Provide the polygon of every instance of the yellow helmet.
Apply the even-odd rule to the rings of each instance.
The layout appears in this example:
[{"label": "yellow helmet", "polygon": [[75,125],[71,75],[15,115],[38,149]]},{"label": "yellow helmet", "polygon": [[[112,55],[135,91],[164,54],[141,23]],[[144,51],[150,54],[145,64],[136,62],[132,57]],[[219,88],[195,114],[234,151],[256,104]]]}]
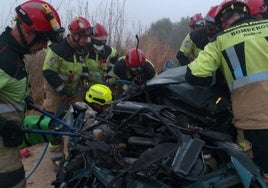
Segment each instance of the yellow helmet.
[{"label": "yellow helmet", "polygon": [[102,84],[93,84],[86,93],[85,98],[86,102],[91,103],[96,103],[100,105],[112,104],[112,92],[109,87],[106,86]]}]

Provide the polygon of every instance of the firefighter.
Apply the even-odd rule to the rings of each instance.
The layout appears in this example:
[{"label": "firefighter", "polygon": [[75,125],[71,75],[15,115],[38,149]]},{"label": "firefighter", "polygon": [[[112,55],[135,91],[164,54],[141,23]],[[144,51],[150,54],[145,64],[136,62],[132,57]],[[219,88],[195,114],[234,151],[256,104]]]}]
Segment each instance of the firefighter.
[{"label": "firefighter", "polygon": [[[118,60],[106,77],[106,83],[110,86],[111,86],[116,89],[113,92],[116,98],[120,96],[124,91],[128,90],[127,83],[128,81],[130,85],[140,86],[144,86],[148,80],[152,79],[156,74],[156,72],[154,66],[150,60],[146,59],[144,54],[140,49],[132,48],[126,52],[126,55],[119,58]],[[123,84],[121,83],[116,82],[117,80],[126,81]]]},{"label": "firefighter", "polygon": [[249,16],[250,12],[249,8],[245,1],[241,0],[224,0],[218,7],[215,18],[216,23],[223,29],[223,32],[217,36],[215,40],[209,43],[204,50],[200,52],[198,57],[192,62],[188,64],[186,76],[187,82],[193,85],[205,86],[211,84],[213,79],[212,74],[218,69],[222,71],[228,85],[231,94],[232,108],[234,119],[234,124],[237,129],[237,141],[239,145],[249,152],[255,163],[260,166],[264,173],[268,174],[268,138],[268,127],[267,123],[268,119],[268,103],[267,99],[268,91],[268,56],[267,52],[268,48],[267,43],[268,32],[267,28],[268,20],[259,21]]},{"label": "firefighter", "polygon": [[26,54],[34,54],[47,46],[48,41],[59,42],[62,38],[64,30],[61,26],[61,22],[57,11],[48,3],[44,1],[27,1],[16,7],[16,25],[12,28],[8,26],[0,36],[0,73],[1,77],[0,82],[0,99],[1,103],[0,114],[0,187],[6,188],[8,187],[19,188],[26,187],[25,174],[18,147],[23,142],[23,135],[21,127],[26,109],[24,100],[26,96],[28,81],[27,72],[25,71],[24,56]]},{"label": "firefighter", "polygon": [[113,48],[107,44],[108,34],[107,30],[105,28],[102,24],[98,23],[95,23],[92,30],[91,40],[92,41],[88,43],[89,56],[88,54],[89,60],[87,66],[89,67],[91,75],[90,85],[97,83],[105,83],[105,76],[106,78],[108,72],[115,63],[117,61],[118,57],[117,50]]},{"label": "firefighter", "polygon": [[[198,30],[205,27],[205,20],[201,14],[199,13],[200,14],[196,14],[190,18],[189,25],[190,29],[190,33],[187,34],[184,39],[176,56],[178,60],[178,64],[180,65],[184,65],[188,63],[194,59],[196,57],[197,57],[199,50],[197,47],[198,50],[194,50],[193,48],[194,44],[192,41],[191,36],[190,34],[194,31]],[[202,40],[203,42],[203,39]]]},{"label": "firefighter", "polygon": [[[86,18],[79,16],[74,18],[69,25],[69,34],[59,43],[52,43],[46,50],[46,54],[43,66],[44,86],[45,96],[43,104],[43,108],[47,111],[59,117],[64,111],[68,109],[69,105],[76,101],[81,101],[83,95],[82,93],[85,81],[89,80],[89,70],[85,63],[88,61],[88,53],[87,44],[91,34],[92,30],[91,24],[89,22]],[[54,169],[56,172],[60,161],[63,157],[62,146],[62,140],[60,136],[59,138],[54,140],[55,141],[48,146],[51,153],[51,158]]]},{"label": "firefighter", "polygon": [[[218,6],[214,6],[212,7],[211,7],[204,19],[205,21],[204,27],[199,27],[199,29],[192,30],[187,36],[182,43],[182,44],[176,56],[178,61],[180,65],[186,65],[198,56],[199,52],[204,49],[204,48],[209,41],[212,40],[215,35],[219,30],[215,23],[215,14],[217,7]],[[201,22],[201,20],[196,20],[196,22]]]},{"label": "firefighter", "polygon": [[[75,102],[77,103],[71,105],[65,115],[63,119],[69,124],[73,124],[74,122],[81,112],[85,112],[85,114],[84,118],[81,122],[85,123],[86,124],[94,124],[95,120],[94,117],[102,115],[105,111],[109,108],[113,101],[113,96],[112,92],[108,86],[101,84],[93,84],[87,91],[84,98],[83,102]],[[69,160],[69,140],[70,138],[66,136],[65,138],[64,136],[64,161]]]}]

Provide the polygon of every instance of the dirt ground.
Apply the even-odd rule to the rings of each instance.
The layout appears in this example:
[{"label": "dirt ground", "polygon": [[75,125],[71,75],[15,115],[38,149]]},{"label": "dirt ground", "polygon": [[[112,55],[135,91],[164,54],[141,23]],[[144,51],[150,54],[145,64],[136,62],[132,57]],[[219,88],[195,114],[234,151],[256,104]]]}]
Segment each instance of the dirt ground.
[{"label": "dirt ground", "polygon": [[[52,188],[54,187],[50,184],[55,178],[55,174],[52,168],[52,163],[50,159],[50,152],[47,150],[41,162],[37,168],[27,180],[27,188]],[[24,166],[26,174],[26,178],[30,174],[35,167],[39,160],[43,152],[46,145],[47,144],[43,144],[41,145],[36,145],[28,148],[30,152],[30,156],[22,159]]]}]

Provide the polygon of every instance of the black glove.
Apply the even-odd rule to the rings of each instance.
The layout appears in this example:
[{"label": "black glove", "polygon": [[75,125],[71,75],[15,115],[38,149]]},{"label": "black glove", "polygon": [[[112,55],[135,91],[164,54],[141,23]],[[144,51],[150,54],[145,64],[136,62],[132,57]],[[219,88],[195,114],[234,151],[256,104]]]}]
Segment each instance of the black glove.
[{"label": "black glove", "polygon": [[5,124],[2,128],[0,132],[0,135],[3,137],[11,137],[15,136],[22,135],[24,134],[20,125],[17,124],[17,122],[11,120],[7,120]]},{"label": "black glove", "polygon": [[24,133],[21,127],[17,123],[17,122],[10,120],[6,120],[4,124],[2,124],[0,131],[0,137],[1,135],[3,139],[3,143],[5,147],[16,147],[23,143],[23,139]]},{"label": "black glove", "polygon": [[34,102],[32,97],[30,96],[26,96],[25,100],[24,100],[26,104],[26,109],[28,110],[32,110],[32,108],[33,110],[32,105],[34,105]]}]

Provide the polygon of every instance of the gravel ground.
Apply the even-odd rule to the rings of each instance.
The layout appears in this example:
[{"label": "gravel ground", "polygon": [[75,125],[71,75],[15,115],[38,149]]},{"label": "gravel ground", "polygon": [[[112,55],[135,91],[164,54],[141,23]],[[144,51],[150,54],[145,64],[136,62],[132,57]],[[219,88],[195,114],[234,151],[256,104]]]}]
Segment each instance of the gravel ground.
[{"label": "gravel ground", "polygon": [[[50,184],[55,178],[55,174],[52,168],[52,163],[50,159],[50,152],[47,150],[41,162],[37,168],[27,180],[27,188],[52,188],[54,187]],[[22,159],[24,166],[26,174],[26,177],[30,174],[35,167],[41,156],[43,152],[46,145],[42,144],[43,145],[36,145],[28,148],[30,152],[30,156]]]}]

